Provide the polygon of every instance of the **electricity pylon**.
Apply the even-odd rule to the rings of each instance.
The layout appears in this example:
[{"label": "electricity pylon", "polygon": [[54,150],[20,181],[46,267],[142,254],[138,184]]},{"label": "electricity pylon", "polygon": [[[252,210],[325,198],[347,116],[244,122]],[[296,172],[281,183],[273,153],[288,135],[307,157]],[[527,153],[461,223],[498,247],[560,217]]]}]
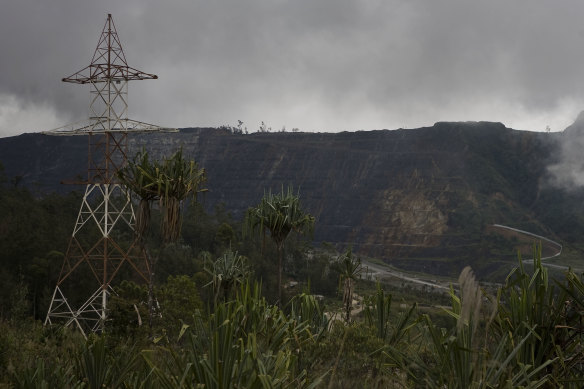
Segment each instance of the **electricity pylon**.
[{"label": "electricity pylon", "polygon": [[[45,132],[51,135],[87,135],[89,142],[87,181],[79,182],[85,185],[85,192],[45,321],[45,325],[58,323],[78,328],[85,337],[88,332],[102,331],[107,315],[107,303],[113,279],[122,273],[126,276],[133,277],[145,282],[149,281],[150,267],[146,252],[134,234],[135,216],[129,192],[119,184],[116,174],[127,161],[127,138],[129,133],[177,130],[128,119],[128,82],[136,80],[157,79],[156,75],[146,73],[128,66],[111,14],[109,13],[90,65],[68,77],[61,79],[65,82],[80,84],[90,84],[90,116],[87,120]],[[88,296],[79,296],[79,290],[86,290],[88,282],[94,286],[94,292]]]}]

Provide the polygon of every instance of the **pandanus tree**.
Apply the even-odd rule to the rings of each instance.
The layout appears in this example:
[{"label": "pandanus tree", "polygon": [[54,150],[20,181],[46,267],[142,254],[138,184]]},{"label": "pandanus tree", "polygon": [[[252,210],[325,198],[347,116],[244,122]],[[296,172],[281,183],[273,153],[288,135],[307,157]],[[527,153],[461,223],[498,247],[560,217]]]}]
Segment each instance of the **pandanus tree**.
[{"label": "pandanus tree", "polygon": [[250,234],[261,233],[265,243],[265,237],[269,232],[269,236],[276,246],[278,255],[278,303],[281,303],[282,293],[282,267],[284,243],[291,232],[302,234],[312,234],[314,228],[315,218],[311,215],[303,211],[300,205],[300,198],[298,193],[294,194],[293,187],[289,186],[285,192],[283,186],[280,193],[265,192],[263,198],[257,206],[249,209],[246,213],[243,231],[245,235]]},{"label": "pandanus tree", "polygon": [[124,186],[129,190],[138,198],[139,202],[138,208],[136,214],[136,219],[135,232],[141,244],[150,224],[151,212],[151,202],[159,198],[158,194],[154,187],[153,178],[155,176],[156,166],[149,160],[149,156],[147,152],[141,151],[134,156],[133,160],[128,162],[125,167],[118,171],[118,177]]},{"label": "pandanus tree", "polygon": [[214,302],[216,306],[222,293],[225,302],[235,290],[247,280],[250,273],[249,267],[247,264],[247,258],[228,248],[221,257],[217,258],[215,262],[206,261],[204,269],[212,278],[211,282],[206,285],[212,285],[214,290]]},{"label": "pandanus tree", "polygon": [[349,323],[356,280],[360,277],[362,270],[361,259],[353,256],[351,248],[348,248],[346,252],[338,257],[338,263],[340,267],[340,283],[342,284],[343,292],[343,304],[345,312],[345,321]]},{"label": "pandanus tree", "polygon": [[182,224],[181,213],[182,202],[190,197],[196,199],[197,194],[207,190],[202,187],[206,180],[205,170],[199,167],[194,160],[186,161],[183,156],[181,149],[169,158],[165,158],[161,161],[150,161],[148,153],[144,151],[137,153],[133,160],[118,172],[118,177],[123,184],[140,199],[140,205],[136,218],[136,234],[142,241],[150,223],[150,214],[151,204],[154,200],[159,202],[163,216],[161,220],[161,233],[164,244],[175,242],[179,239]]},{"label": "pandanus tree", "polygon": [[[181,209],[183,202],[189,198],[196,200],[197,194],[207,190],[202,187],[206,180],[205,170],[199,167],[195,160],[185,160],[181,149],[171,156],[160,161],[151,161],[147,152],[142,150],[118,172],[118,177],[121,183],[139,198],[139,207],[136,216],[136,237],[143,248],[145,244],[145,236],[150,225],[151,203],[158,200],[162,214],[161,223],[161,234],[164,245],[175,242],[179,239],[182,224]],[[149,282],[149,298],[150,324],[152,324],[153,304],[153,278],[156,259],[148,255],[150,267]]]}]

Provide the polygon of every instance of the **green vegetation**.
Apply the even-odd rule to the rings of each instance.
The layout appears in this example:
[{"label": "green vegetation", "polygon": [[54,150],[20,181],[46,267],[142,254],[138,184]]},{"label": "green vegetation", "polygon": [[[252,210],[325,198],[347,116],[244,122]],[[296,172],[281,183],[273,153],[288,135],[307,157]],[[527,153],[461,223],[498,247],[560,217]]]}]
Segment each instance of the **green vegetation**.
[{"label": "green vegetation", "polygon": [[[148,230],[151,216],[151,202],[158,200],[162,214],[160,231],[162,239],[161,250],[165,249],[168,244],[178,242],[182,226],[181,209],[183,201],[191,197],[195,200],[198,193],[206,190],[201,188],[206,180],[205,170],[199,168],[194,160],[187,161],[183,158],[182,149],[161,162],[157,161],[150,161],[148,153],[143,150],[116,173],[118,177],[128,190],[139,198],[139,209],[136,219],[136,238],[142,247],[145,247],[145,234]],[[159,257],[147,255],[150,270],[148,296],[149,318],[149,324],[152,329],[154,312],[154,271]]]},{"label": "green vegetation", "polygon": [[[258,284],[246,280],[236,289],[232,297],[212,305],[210,311],[203,309],[188,276],[172,277],[160,288],[167,289],[162,304],[168,305],[162,316],[169,318],[158,323],[159,335],[150,339],[134,320],[122,320],[123,316],[114,314],[106,333],[84,340],[80,335],[65,328],[49,328],[29,319],[0,321],[1,368],[0,382],[17,387],[165,387],[253,388],[282,387],[446,387],[450,388],[527,387],[581,387],[584,382],[583,326],[584,284],[579,276],[570,271],[562,282],[551,282],[539,261],[533,274],[528,274],[520,263],[496,296],[485,295],[468,267],[459,278],[460,291],[450,290],[451,309],[444,309],[450,318],[438,326],[433,318],[413,305],[404,309],[392,307],[392,299],[378,283],[376,293],[365,299],[365,315],[356,315],[350,325],[331,317],[313,295],[301,293],[282,309],[265,301]],[[140,295],[128,284],[121,285],[119,303],[132,304],[132,295]]]},{"label": "green vegetation", "polygon": [[343,305],[345,313],[345,322],[349,324],[351,317],[351,312],[353,304],[353,299],[355,284],[357,280],[360,276],[362,271],[361,261],[360,258],[353,256],[351,247],[345,253],[340,256],[337,261],[340,268],[340,283],[342,284],[343,294]]},{"label": "green vegetation", "polygon": [[272,194],[272,192],[265,193],[258,206],[248,209],[245,217],[244,228],[244,233],[248,233],[252,234],[258,230],[263,236],[264,241],[268,231],[271,238],[275,244],[278,252],[278,303],[281,304],[282,298],[282,276],[284,243],[291,232],[296,232],[302,234],[312,233],[314,228],[315,218],[302,210],[300,204],[299,195],[294,195],[292,186],[289,186],[286,192],[282,189],[280,193]]},{"label": "green vegetation", "polygon": [[150,215],[150,202],[158,201],[162,209],[161,232],[164,243],[176,242],[179,238],[182,225],[181,215],[180,211],[182,202],[190,197],[195,199],[198,193],[206,190],[200,187],[206,182],[205,170],[199,167],[194,160],[187,161],[180,150],[162,161],[150,161],[148,153],[143,150],[136,155],[133,160],[128,162],[126,166],[118,172],[118,178],[130,191],[139,197],[140,201],[139,212],[137,218],[137,232],[140,237],[145,233],[149,225]]},{"label": "green vegetation", "polygon": [[[53,387],[66,388],[399,388],[582,387],[584,383],[584,283],[580,274],[568,270],[554,281],[542,265],[540,247],[534,251],[534,265],[524,265],[522,260],[493,294],[480,285],[469,267],[464,270],[448,294],[435,294],[426,289],[384,284],[362,279],[361,260],[348,249],[339,255],[329,244],[316,249],[291,231],[310,231],[315,219],[302,212],[297,195],[289,191],[267,196],[266,207],[252,208],[245,221],[235,221],[221,206],[209,213],[197,202],[192,202],[181,214],[172,213],[181,226],[175,242],[145,228],[143,237],[160,261],[150,287],[161,305],[154,310],[151,329],[147,325],[149,287],[122,280],[114,286],[105,331],[86,340],[70,328],[43,327],[38,319],[44,317],[51,289],[70,230],[59,224],[73,221],[80,196],[35,198],[26,191],[0,179],[0,241],[2,266],[0,292],[0,387],[31,388]],[[283,217],[264,212],[277,196],[288,200]],[[153,207],[151,219],[165,221],[165,212]],[[274,239],[274,245],[265,245],[260,231]],[[286,207],[295,207],[293,218]]]}]

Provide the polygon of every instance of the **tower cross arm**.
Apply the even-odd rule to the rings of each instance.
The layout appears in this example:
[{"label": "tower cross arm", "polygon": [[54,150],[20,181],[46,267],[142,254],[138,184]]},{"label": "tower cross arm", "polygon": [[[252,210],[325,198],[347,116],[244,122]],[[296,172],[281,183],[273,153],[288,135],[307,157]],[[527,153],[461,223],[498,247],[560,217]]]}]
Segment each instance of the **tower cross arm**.
[{"label": "tower cross arm", "polygon": [[158,79],[157,75],[144,72],[127,65],[103,64],[92,64],[81,70],[69,76],[62,79],[63,82],[82,84],[94,83],[110,81],[128,81],[135,80]]},{"label": "tower cross arm", "polygon": [[101,134],[114,132],[125,133],[141,133],[162,132],[171,133],[180,131],[177,128],[163,127],[135,120],[124,119],[113,122],[121,126],[108,128],[106,123],[108,119],[91,119],[73,123],[71,124],[54,129],[42,132],[45,135],[65,136],[76,135],[80,135]]}]

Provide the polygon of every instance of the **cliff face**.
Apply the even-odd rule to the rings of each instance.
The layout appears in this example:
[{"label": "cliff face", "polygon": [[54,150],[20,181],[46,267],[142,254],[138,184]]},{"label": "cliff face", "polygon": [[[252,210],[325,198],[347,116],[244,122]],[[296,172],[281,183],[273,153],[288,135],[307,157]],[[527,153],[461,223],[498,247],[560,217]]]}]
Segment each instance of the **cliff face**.
[{"label": "cliff face", "polygon": [[[402,266],[448,272],[462,264],[493,259],[494,255],[484,228],[491,223],[505,224],[557,238],[559,221],[554,222],[545,205],[550,198],[572,201],[557,189],[545,187],[546,168],[559,135],[513,131],[498,123],[437,123],[432,127],[404,130],[339,133],[260,133],[239,136],[218,129],[184,129],[175,134],[161,133],[130,137],[131,154],[144,146],[153,156],[169,155],[181,146],[186,155],[195,159],[207,170],[209,191],[204,198],[207,208],[222,202],[235,218],[241,218],[247,208],[258,203],[265,190],[278,191],[283,184],[300,188],[303,206],[317,218],[315,242],[328,241],[343,247],[351,243],[360,254],[379,257]],[[22,176],[22,183],[40,192],[71,190],[57,185],[61,180],[85,175],[87,156],[87,139],[83,137],[52,137],[35,134],[28,134],[17,137],[0,139],[0,159],[8,177]],[[573,222],[576,229],[584,227],[584,223],[579,218]]]}]

